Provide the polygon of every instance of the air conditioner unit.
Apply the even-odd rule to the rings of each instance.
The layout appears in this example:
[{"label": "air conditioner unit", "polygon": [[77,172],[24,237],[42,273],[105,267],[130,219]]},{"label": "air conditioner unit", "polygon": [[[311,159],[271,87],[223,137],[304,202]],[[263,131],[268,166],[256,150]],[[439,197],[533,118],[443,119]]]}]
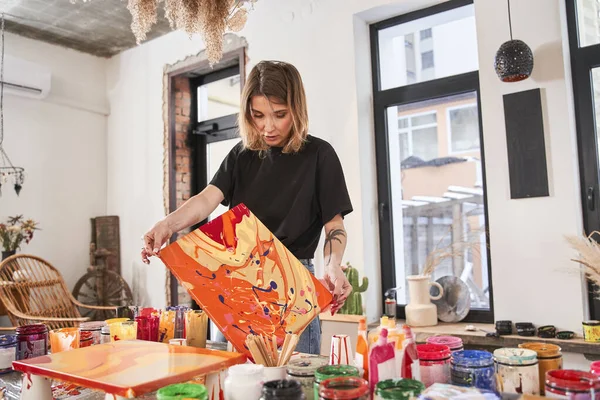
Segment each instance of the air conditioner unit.
[{"label": "air conditioner unit", "polygon": [[4,92],[7,94],[11,94],[38,99],[42,99],[48,96],[51,88],[51,73],[50,69],[42,65],[8,55],[5,55],[4,66],[4,80],[3,78]]}]

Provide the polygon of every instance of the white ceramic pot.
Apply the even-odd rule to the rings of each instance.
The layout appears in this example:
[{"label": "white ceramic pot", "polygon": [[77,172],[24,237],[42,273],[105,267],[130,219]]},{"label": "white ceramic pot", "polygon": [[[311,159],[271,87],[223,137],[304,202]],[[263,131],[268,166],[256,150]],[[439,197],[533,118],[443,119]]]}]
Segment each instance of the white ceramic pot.
[{"label": "white ceramic pot", "polygon": [[[414,327],[436,326],[438,321],[436,304],[431,303],[431,300],[439,300],[443,295],[443,288],[436,282],[431,282],[431,275],[412,275],[407,277],[410,296],[410,303],[405,307],[407,325]],[[440,292],[438,296],[430,296],[430,286],[437,286]]]}]

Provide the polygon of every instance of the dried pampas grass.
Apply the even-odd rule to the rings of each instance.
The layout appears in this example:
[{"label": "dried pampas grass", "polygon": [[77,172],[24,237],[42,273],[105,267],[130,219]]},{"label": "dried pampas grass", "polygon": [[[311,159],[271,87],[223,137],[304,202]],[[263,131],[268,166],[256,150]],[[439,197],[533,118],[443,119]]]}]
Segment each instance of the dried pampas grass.
[{"label": "dried pampas grass", "polygon": [[445,260],[454,258],[464,256],[465,252],[469,250],[475,254],[480,254],[481,252],[480,248],[481,244],[479,237],[483,228],[472,231],[463,238],[447,245],[448,246],[440,247],[439,246],[447,236],[445,236],[439,241],[434,250],[427,255],[421,275],[432,275],[436,268]]},{"label": "dried pampas grass", "polygon": [[217,63],[222,58],[223,36],[227,29],[237,32],[243,29],[247,20],[248,12],[244,5],[249,4],[253,7],[256,0],[128,0],[128,9],[132,16],[131,28],[138,44],[146,39],[146,35],[157,21],[157,2],[164,2],[165,15],[169,22],[172,29],[180,29],[191,35],[197,33],[201,35],[206,45],[207,58],[211,64]]},{"label": "dried pampas grass", "polygon": [[[595,231],[587,236],[583,236],[567,235],[566,238],[571,247],[579,253],[579,258],[570,260],[580,264],[580,269],[585,273],[587,278],[600,287],[600,244],[596,242],[593,238],[594,235],[600,235],[600,232]],[[597,293],[598,298],[600,294],[600,293]]]}]

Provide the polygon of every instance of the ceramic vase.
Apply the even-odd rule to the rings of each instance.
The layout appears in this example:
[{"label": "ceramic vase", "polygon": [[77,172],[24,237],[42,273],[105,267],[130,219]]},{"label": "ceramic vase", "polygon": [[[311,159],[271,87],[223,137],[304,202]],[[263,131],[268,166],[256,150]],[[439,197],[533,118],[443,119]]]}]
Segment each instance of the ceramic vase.
[{"label": "ceramic vase", "polygon": [[[410,303],[405,307],[407,325],[414,327],[419,327],[434,326],[438,324],[437,309],[435,304],[431,303],[431,300],[439,300],[443,295],[443,288],[436,282],[431,282],[431,275],[412,275],[407,277],[408,285],[410,296]],[[436,286],[439,290],[438,296],[430,296],[430,286]]]},{"label": "ceramic vase", "polygon": [[2,259],[0,261],[1,261],[15,254],[16,254],[16,250],[12,250],[8,251],[2,251]]}]

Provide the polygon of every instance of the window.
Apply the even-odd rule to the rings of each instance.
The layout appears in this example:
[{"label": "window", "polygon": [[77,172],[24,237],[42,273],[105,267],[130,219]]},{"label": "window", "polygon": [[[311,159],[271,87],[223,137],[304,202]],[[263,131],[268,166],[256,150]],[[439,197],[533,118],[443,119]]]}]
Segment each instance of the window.
[{"label": "window", "polygon": [[[442,14],[427,14],[421,11],[412,14],[419,16],[408,23],[398,23],[405,15],[378,23],[377,45],[381,68],[380,73],[380,89],[384,90],[475,71],[478,71],[478,59],[476,25],[472,6],[466,7],[457,7]],[[412,82],[405,79],[407,70],[417,71],[416,81]],[[452,4],[467,4],[467,0],[451,0]],[[415,58],[417,63],[421,63],[421,67],[415,66]]]},{"label": "window", "polygon": [[421,57],[422,69],[434,68],[434,64],[433,51],[428,51],[421,54]]},{"label": "window", "polygon": [[241,91],[240,84],[240,75],[230,68],[227,69],[220,71],[213,77],[211,75],[203,76],[200,81],[197,81],[196,97],[197,109],[197,121],[200,122],[239,113],[240,103],[240,95]]},{"label": "window", "polygon": [[[600,6],[596,0],[565,0],[566,2],[575,108],[578,142],[579,160],[584,228],[587,233],[600,230],[600,211],[599,192],[600,172],[598,153],[600,146],[600,77],[600,18],[598,14]],[[593,293],[599,289],[588,283],[590,319],[600,319],[600,302]]]},{"label": "window", "polygon": [[432,37],[432,30],[433,29],[430,28],[420,31],[420,40],[422,41],[426,39],[428,39]]},{"label": "window", "polygon": [[400,145],[400,160],[402,161],[411,156],[417,157],[423,160],[430,160],[436,158],[438,154],[438,147],[437,120],[435,111],[424,114],[415,114],[403,116],[399,112],[398,126],[398,130]]},{"label": "window", "polygon": [[478,152],[480,147],[479,126],[479,113],[477,108],[477,104],[469,104],[462,106],[448,108],[448,113],[450,144],[450,153],[457,153],[473,151]]},{"label": "window", "polygon": [[600,44],[600,3],[596,0],[575,0],[576,15],[579,41],[579,46],[584,47]]},{"label": "window", "polygon": [[[385,52],[395,52],[394,47],[386,46],[389,30],[397,32],[422,32],[427,29],[434,31],[458,24],[468,31],[474,26],[472,1],[453,0],[439,5],[371,25],[371,37],[373,65],[375,131],[382,275],[382,291],[397,287],[398,317],[404,318],[404,308],[409,299],[406,281],[407,276],[421,273],[426,260],[437,249],[453,249],[451,256],[441,259],[431,278],[437,280],[448,275],[457,277],[469,287],[471,310],[466,320],[476,322],[493,322],[493,302],[488,245],[485,183],[480,142],[482,141],[479,107],[479,77],[477,71],[465,72],[474,66],[467,61],[476,56],[476,41],[465,56],[463,65],[457,66],[457,58],[450,54],[443,54],[436,60],[435,71],[445,71],[430,79],[418,75],[418,80],[410,85],[389,85],[384,72],[395,68],[395,59]],[[433,64],[433,51],[423,52],[424,60]],[[457,151],[469,152],[463,156],[451,154]],[[456,33],[448,31],[446,37],[456,37]],[[416,45],[415,50],[422,52]]]}]

